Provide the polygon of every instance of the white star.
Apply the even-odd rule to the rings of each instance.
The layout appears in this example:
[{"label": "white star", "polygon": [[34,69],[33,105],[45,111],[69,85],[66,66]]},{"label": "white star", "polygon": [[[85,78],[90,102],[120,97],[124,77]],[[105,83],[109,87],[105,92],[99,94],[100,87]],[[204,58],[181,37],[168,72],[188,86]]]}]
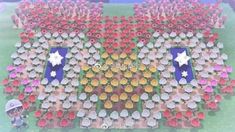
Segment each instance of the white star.
[{"label": "white star", "polygon": [[187,65],[188,65],[188,61],[189,61],[191,57],[187,56],[186,51],[181,52],[183,53],[177,53],[177,57],[174,59],[177,63],[178,62],[180,67],[184,65],[184,64]]},{"label": "white star", "polygon": [[188,75],[187,71],[183,71],[182,73],[182,77],[184,77],[184,78],[188,76]]},{"label": "white star", "polygon": [[55,77],[56,76],[56,72],[54,71],[53,71],[50,73],[51,77]]},{"label": "white star", "polygon": [[53,67],[57,65],[61,65],[61,62],[63,58],[59,53],[57,50],[55,53],[50,53],[49,61],[52,65]]}]

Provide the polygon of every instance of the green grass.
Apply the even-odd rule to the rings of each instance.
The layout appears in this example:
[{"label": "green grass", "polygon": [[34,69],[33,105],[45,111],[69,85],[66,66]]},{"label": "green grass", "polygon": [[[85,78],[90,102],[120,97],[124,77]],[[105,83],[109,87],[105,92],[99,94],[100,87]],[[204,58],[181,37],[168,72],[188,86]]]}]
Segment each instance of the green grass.
[{"label": "green grass", "polygon": [[[126,132],[130,131],[139,132],[149,132],[153,131],[170,132],[235,132],[235,113],[234,115],[235,109],[235,97],[231,97],[223,100],[220,106],[221,110],[219,112],[207,114],[206,119],[202,123],[204,128],[198,129],[180,129],[170,128],[166,127],[161,124],[160,129],[150,129],[128,130],[107,130],[113,132]],[[14,44],[19,40],[18,33],[19,35],[20,30],[12,29],[11,16],[15,8],[16,4],[12,3],[7,3],[5,8],[6,10],[0,13],[0,72],[1,70],[0,79],[1,80],[7,76],[7,71],[5,70],[7,65],[11,64],[11,60],[10,56],[15,50]],[[219,41],[224,43],[224,48],[223,52],[229,55],[229,59],[226,63],[234,67],[235,67],[235,60],[234,62],[235,54],[235,14],[232,10],[227,4],[223,4],[224,12],[228,17],[225,27],[225,29],[221,29],[215,30],[220,36]],[[104,15],[115,16],[115,15],[120,16],[129,16],[133,15],[133,5],[129,4],[125,5],[123,4],[113,5],[115,4],[104,5]],[[0,104],[0,132],[8,132],[10,131],[15,132],[16,130],[11,127],[10,121],[4,111],[5,104],[7,100],[3,94],[3,88],[4,87],[0,86],[1,89],[0,94],[1,99]],[[78,125],[78,120],[76,120],[76,128],[66,129],[60,129],[40,130],[36,125],[36,120],[33,116],[33,113],[31,113],[30,117],[27,119],[30,125],[26,131],[29,132],[44,131],[53,132],[57,131],[62,132],[62,131],[73,132],[85,132],[89,130],[83,129],[79,129],[77,123]],[[89,129],[90,132],[100,132],[104,130],[93,129]],[[232,78],[235,78],[235,71],[231,75]]]}]

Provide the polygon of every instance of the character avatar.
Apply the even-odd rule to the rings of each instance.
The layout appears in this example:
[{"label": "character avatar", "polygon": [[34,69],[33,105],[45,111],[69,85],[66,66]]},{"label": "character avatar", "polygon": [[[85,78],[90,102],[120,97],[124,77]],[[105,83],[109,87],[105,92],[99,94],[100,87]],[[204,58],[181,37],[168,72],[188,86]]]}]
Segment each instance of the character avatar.
[{"label": "character avatar", "polygon": [[27,125],[27,124],[24,119],[25,118],[27,117],[22,114],[23,113],[23,109],[22,104],[19,100],[15,99],[10,99],[12,100],[9,100],[5,106],[5,111],[7,114],[11,119],[11,121],[12,125],[18,129],[22,127],[26,127]]}]

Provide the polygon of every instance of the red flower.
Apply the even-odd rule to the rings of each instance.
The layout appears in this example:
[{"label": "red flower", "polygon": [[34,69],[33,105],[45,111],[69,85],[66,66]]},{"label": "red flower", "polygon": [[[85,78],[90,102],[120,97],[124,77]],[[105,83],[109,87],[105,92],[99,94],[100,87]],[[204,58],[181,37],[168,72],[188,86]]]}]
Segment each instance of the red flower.
[{"label": "red flower", "polygon": [[35,117],[38,118],[42,116],[42,114],[41,110],[37,110],[34,114]]},{"label": "red flower", "polygon": [[230,83],[231,86],[235,86],[235,80],[231,80]]},{"label": "red flower", "polygon": [[25,37],[24,38],[23,37],[21,41],[23,42],[21,43],[25,43],[29,42],[29,39]]},{"label": "red flower", "polygon": [[130,52],[131,54],[132,49],[129,47],[125,49],[125,53],[129,54]]},{"label": "red flower", "polygon": [[29,97],[29,101],[32,103],[33,103],[37,100],[36,99],[35,95],[30,95]]},{"label": "red flower", "polygon": [[119,46],[119,44],[118,43],[114,43],[113,46],[114,48],[118,48]]},{"label": "red flower", "polygon": [[60,122],[60,126],[63,127],[67,127],[68,125],[68,120],[66,119],[62,119]]},{"label": "red flower", "polygon": [[9,94],[13,92],[13,88],[11,87],[5,87],[4,91]]},{"label": "red flower", "polygon": [[178,125],[177,120],[176,119],[172,119],[168,121],[167,124],[172,127],[177,127]]},{"label": "red flower", "polygon": [[216,110],[217,108],[217,103],[213,102],[211,102],[207,104],[207,107],[212,110]]},{"label": "red flower", "polygon": [[28,108],[29,110],[29,103],[28,102],[24,102],[23,105],[23,109],[27,110]]},{"label": "red flower", "polygon": [[163,113],[163,117],[167,118],[171,117],[171,114],[169,110],[165,110]]},{"label": "red flower", "polygon": [[199,112],[197,115],[197,118],[201,120],[203,120],[205,118],[205,114],[203,112]]},{"label": "red flower", "polygon": [[15,79],[12,83],[12,84],[14,87],[18,87],[20,85],[20,81],[16,80]]},{"label": "red flower", "polygon": [[37,124],[39,127],[45,127],[47,125],[47,121],[44,119],[40,119]]},{"label": "red flower", "polygon": [[53,116],[53,113],[51,112],[47,112],[46,115],[46,119],[51,120],[52,120]]},{"label": "red flower", "polygon": [[114,52],[113,48],[108,48],[106,49],[109,54],[112,54]]},{"label": "red flower", "polygon": [[10,82],[9,81],[7,78],[2,81],[2,85],[6,85]]},{"label": "red flower", "polygon": [[23,93],[21,93],[18,95],[18,99],[22,101],[25,97]]},{"label": "red flower", "polygon": [[69,112],[69,116],[68,114],[70,120],[74,120],[76,117],[75,112]]},{"label": "red flower", "polygon": [[28,35],[29,38],[34,38],[34,33],[33,32],[29,32]]},{"label": "red flower", "polygon": [[196,127],[200,127],[200,121],[197,119],[193,119],[192,121],[191,119],[191,124],[192,126],[198,128]]},{"label": "red flower", "polygon": [[59,118],[62,118],[63,116],[63,112],[64,111],[60,110],[56,112],[58,113],[55,115]]},{"label": "red flower", "polygon": [[186,110],[185,117],[190,118],[193,116],[193,112],[189,110],[187,112]]},{"label": "red flower", "polygon": [[226,81],[225,79],[221,78],[220,77],[219,84],[221,85],[225,85]]},{"label": "red flower", "polygon": [[204,100],[206,101],[210,100],[210,95],[208,94],[204,94],[203,97]]},{"label": "red flower", "polygon": [[216,103],[217,102],[221,102],[222,100],[222,99],[221,95],[216,95],[215,98]]},{"label": "red flower", "polygon": [[178,119],[182,119],[183,115],[182,112],[177,112],[175,116],[177,120]]}]

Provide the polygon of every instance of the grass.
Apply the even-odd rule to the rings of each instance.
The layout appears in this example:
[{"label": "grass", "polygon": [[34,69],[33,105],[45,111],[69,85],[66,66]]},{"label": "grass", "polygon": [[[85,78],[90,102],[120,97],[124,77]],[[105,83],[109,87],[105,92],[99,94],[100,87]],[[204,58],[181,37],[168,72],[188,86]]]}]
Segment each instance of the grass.
[{"label": "grass", "polygon": [[[166,127],[161,124],[159,129],[155,129],[123,130],[106,130],[109,132],[132,132],[130,131],[139,132],[150,132],[154,131],[169,132],[226,132],[235,132],[235,127],[234,123],[235,119],[235,97],[230,97],[225,99],[220,105],[221,110],[215,113],[211,113],[207,114],[206,119],[202,123],[204,128],[198,129],[180,129],[170,128]],[[16,5],[15,3],[6,3],[4,12],[0,12],[0,69],[1,73],[0,76],[0,80],[3,80],[7,75],[7,71],[5,70],[7,65],[11,64],[11,60],[10,55],[16,50],[14,44],[19,41],[18,33],[19,35],[20,30],[12,29],[11,16],[12,15]],[[219,33],[220,36],[219,41],[224,43],[224,48],[223,52],[227,54],[229,57],[227,64],[235,67],[235,60],[234,62],[235,54],[235,35],[234,37],[235,31],[235,14],[232,10],[227,4],[223,4],[224,12],[228,17],[226,24],[224,29],[214,30]],[[129,16],[133,15],[133,5],[129,4],[110,4],[104,6],[104,15],[115,16]],[[65,131],[70,132],[100,132],[104,130],[92,129],[82,129],[78,128],[78,120],[76,120],[76,128],[66,129],[58,129],[40,130],[36,125],[36,119],[33,118],[33,113],[31,113],[29,118],[27,119],[29,123],[29,128],[24,131],[31,132],[43,131],[54,132],[58,131],[61,132]],[[0,130],[3,132],[15,132],[16,130],[11,127],[10,121],[4,111],[6,101],[7,101],[3,93],[3,88],[4,87],[0,86],[1,91],[0,92],[1,101],[0,102]],[[231,75],[232,78],[235,78],[235,71]]]}]

